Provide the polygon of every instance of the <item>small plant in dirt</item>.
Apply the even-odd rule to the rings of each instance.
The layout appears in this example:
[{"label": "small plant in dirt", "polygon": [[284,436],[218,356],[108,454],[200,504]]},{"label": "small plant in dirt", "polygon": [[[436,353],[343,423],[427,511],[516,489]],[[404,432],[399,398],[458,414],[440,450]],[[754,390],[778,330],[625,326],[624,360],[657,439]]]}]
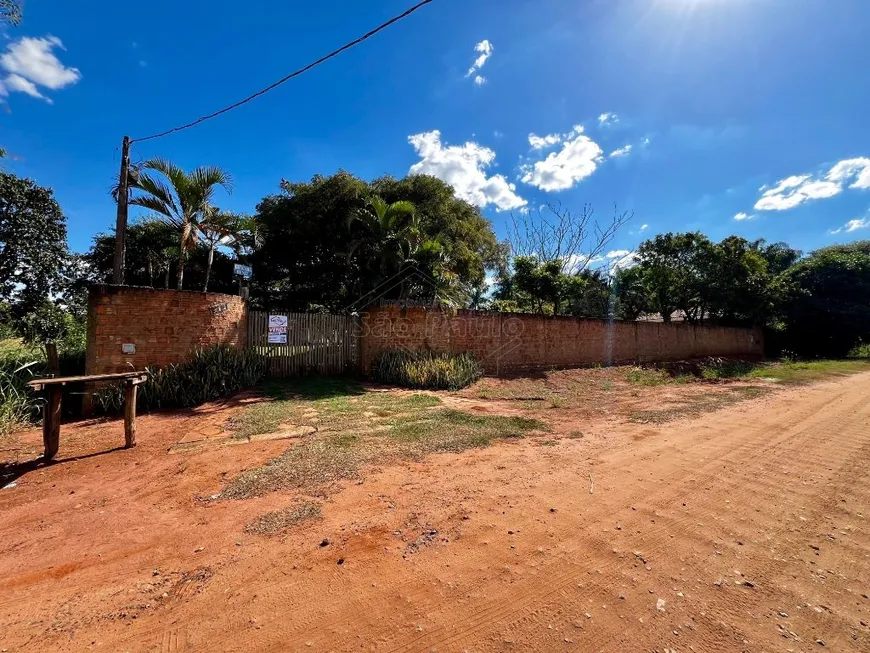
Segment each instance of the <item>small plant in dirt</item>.
[{"label": "small plant in dirt", "polygon": [[[151,374],[148,382],[139,387],[137,407],[143,411],[165,408],[193,407],[207,402],[226,397],[257,384],[265,374],[265,365],[261,356],[252,350],[240,350],[228,345],[219,345],[208,348],[196,350],[190,359],[182,363],[161,367],[145,368]],[[123,405],[124,388],[118,384],[101,389],[96,396],[97,404],[105,413],[115,413],[120,411]]]},{"label": "small plant in dirt", "polygon": [[479,361],[470,353],[437,352],[429,350],[416,351],[396,350],[388,350],[379,354],[372,363],[372,377],[379,382],[411,388],[439,390],[458,390],[466,387],[483,377],[483,368]]},{"label": "small plant in dirt", "polygon": [[259,516],[250,523],[244,529],[246,533],[271,536],[281,534],[293,527],[303,522],[320,518],[322,514],[321,504],[305,501],[298,504],[285,508],[269,512]]},{"label": "small plant in dirt", "polygon": [[549,398],[550,407],[554,409],[565,408],[568,404],[567,400],[563,397],[555,394]]},{"label": "small plant in dirt", "polygon": [[669,382],[670,378],[666,371],[661,369],[637,367],[633,367],[626,373],[626,380],[632,384],[647,386],[656,386],[665,384]]}]

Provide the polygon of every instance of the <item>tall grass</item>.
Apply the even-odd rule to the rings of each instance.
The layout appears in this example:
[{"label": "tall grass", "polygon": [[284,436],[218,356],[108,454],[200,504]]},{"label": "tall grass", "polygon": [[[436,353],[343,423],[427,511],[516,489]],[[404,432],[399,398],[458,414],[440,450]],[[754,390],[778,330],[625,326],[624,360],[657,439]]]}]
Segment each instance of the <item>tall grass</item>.
[{"label": "tall grass", "polygon": [[473,355],[466,353],[435,352],[430,350],[417,351],[395,350],[387,350],[378,355],[372,365],[372,377],[380,382],[418,389],[437,389],[458,390],[472,384],[483,376],[483,366]]},{"label": "tall grass", "polygon": [[[229,345],[219,345],[208,348],[196,350],[190,359],[184,362],[161,367],[145,368],[150,374],[149,381],[138,388],[137,408],[144,411],[165,408],[179,408],[192,407],[230,395],[255,385],[264,377],[265,364],[261,356],[252,350],[239,350]],[[123,408],[124,394],[123,386],[119,384],[102,388],[96,395],[96,406],[106,413],[117,413]]]},{"label": "tall grass", "polygon": [[38,398],[26,386],[27,381],[33,376],[30,368],[36,365],[36,361],[20,365],[16,360],[5,359],[0,362],[0,435],[4,435],[30,424],[38,418],[41,404]]},{"label": "tall grass", "polygon": [[[0,435],[8,434],[12,431],[33,425],[38,422],[42,403],[41,397],[26,386],[27,381],[47,375],[47,366],[44,352],[40,347],[26,345],[19,338],[7,338],[0,341]],[[59,356],[59,372],[62,377],[83,374],[85,365],[85,354],[83,349],[68,350],[62,349]],[[62,405],[66,415],[78,414],[82,398],[78,395],[71,395],[65,387]]]}]

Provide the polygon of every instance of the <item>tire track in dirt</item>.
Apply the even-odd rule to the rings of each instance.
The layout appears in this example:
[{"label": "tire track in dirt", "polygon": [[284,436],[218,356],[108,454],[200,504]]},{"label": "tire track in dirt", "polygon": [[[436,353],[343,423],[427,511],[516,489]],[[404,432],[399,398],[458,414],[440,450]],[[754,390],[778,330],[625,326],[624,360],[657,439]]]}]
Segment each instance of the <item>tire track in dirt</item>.
[{"label": "tire track in dirt", "polygon": [[[771,455],[793,455],[791,464],[797,467],[798,477],[808,470],[818,471],[818,455],[824,449],[832,447],[841,461],[838,466],[829,465],[828,479],[839,474],[839,481],[815,509],[808,511],[807,526],[817,530],[819,519],[831,505],[841,488],[851,486],[862,477],[867,477],[870,443],[867,430],[854,426],[848,428],[832,442],[817,437],[817,432],[836,432],[845,411],[860,419],[865,415],[859,409],[868,406],[864,397],[854,397],[849,401],[832,408],[828,406],[813,415],[797,428],[785,428],[777,439],[763,441],[767,434],[757,433],[735,450],[735,437],[718,442],[717,448],[732,451],[707,463],[700,479],[696,473],[692,479],[679,482],[658,493],[659,497],[648,497],[654,502],[653,515],[673,503],[676,497],[685,496],[689,485],[695,485],[700,481],[708,484],[706,494],[748,498],[776,488],[782,488],[788,479],[767,481],[761,474]],[[546,580],[550,589],[536,592],[528,591],[515,600],[505,600],[503,596],[494,597],[490,606],[463,620],[466,627],[457,631],[455,621],[450,627],[451,635],[427,634],[391,650],[421,651],[461,642],[490,622],[501,620],[526,604],[537,603],[571,584],[576,576],[568,574]],[[751,462],[725,482],[712,468],[728,462],[734,463],[748,457]],[[760,564],[748,567],[763,586],[770,587],[781,570],[766,571],[765,566]],[[737,621],[751,602],[745,600],[741,608],[728,609],[734,603],[726,600],[721,607],[730,621]],[[668,526],[660,524],[651,532],[646,532],[644,539],[661,539]],[[691,531],[679,518],[671,520],[671,526],[684,531]],[[780,537],[788,528],[785,524],[768,535],[772,538]],[[700,518],[704,522],[715,518],[715,510],[709,509]],[[606,633],[603,640],[583,640],[590,645],[604,644],[612,633]],[[667,542],[660,542],[655,553],[666,554]],[[806,498],[812,497],[812,488],[803,493]],[[613,572],[611,565],[607,565],[607,573]]]},{"label": "tire track in dirt", "polygon": [[[503,443],[483,451],[441,456],[368,474],[364,486],[349,486],[330,500],[322,524],[301,527],[282,541],[254,539],[233,552],[233,563],[208,560],[217,570],[209,583],[177,586],[162,609],[145,613],[132,623],[106,624],[103,641],[112,650],[405,651],[518,651],[691,649],[709,651],[810,650],[822,638],[830,651],[870,651],[867,631],[858,621],[870,621],[870,601],[860,597],[870,584],[870,537],[865,519],[870,513],[870,373],[832,383],[781,392],[697,418],[655,428],[608,423],[592,437],[541,447],[534,441]],[[428,524],[451,536],[403,559],[404,543],[393,533],[411,523]],[[103,625],[83,621],[82,639]],[[109,583],[110,568],[88,575]],[[595,473],[595,494],[589,494],[589,470]],[[324,550],[317,545],[327,533],[333,542]],[[655,609],[658,597],[667,601],[664,613]],[[96,603],[73,606],[80,613]],[[160,494],[139,493],[157,502]],[[389,509],[379,499],[389,495]]]}]

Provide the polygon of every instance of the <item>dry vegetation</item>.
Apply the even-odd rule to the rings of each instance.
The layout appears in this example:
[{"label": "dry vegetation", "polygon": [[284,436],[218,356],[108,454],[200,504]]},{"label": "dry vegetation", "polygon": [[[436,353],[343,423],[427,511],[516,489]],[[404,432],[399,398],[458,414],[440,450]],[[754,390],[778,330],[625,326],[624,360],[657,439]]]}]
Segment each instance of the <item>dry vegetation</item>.
[{"label": "dry vegetation", "polygon": [[335,482],[359,478],[362,466],[400,460],[418,460],[430,453],[453,452],[487,446],[495,439],[518,437],[532,431],[547,431],[547,424],[533,419],[511,416],[479,416],[448,408],[435,395],[385,391],[365,391],[359,383],[350,380],[316,379],[300,382],[271,384],[266,388],[270,400],[249,407],[230,423],[230,428],[239,437],[247,437],[276,430],[282,426],[309,427],[310,434],[262,467],[244,473],[231,481],[222,494],[223,498],[240,499],[280,490],[293,490],[320,497]]},{"label": "dry vegetation", "polygon": [[[782,362],[761,364],[738,361],[710,360],[655,367],[621,367],[556,371],[533,377],[510,379],[486,379],[459,393],[417,393],[401,390],[371,389],[349,379],[312,379],[268,383],[263,387],[264,400],[247,407],[227,424],[234,437],[247,440],[263,434],[286,432],[297,440],[279,456],[230,480],[220,496],[225,499],[244,499],[282,490],[314,498],[326,497],[340,482],[361,479],[366,468],[403,460],[420,460],[430,454],[485,447],[500,439],[552,432],[537,441],[540,446],[555,446],[561,438],[580,439],[584,434],[575,427],[587,418],[606,417],[639,424],[661,424],[687,417],[694,417],[773,392],[780,385],[799,384],[870,369],[868,361],[822,361],[806,363]],[[273,535],[320,514],[320,504],[307,502],[263,515],[249,525],[250,531]]]},{"label": "dry vegetation", "polygon": [[245,532],[250,534],[271,535],[278,535],[285,532],[292,527],[303,522],[321,518],[322,512],[320,504],[308,501],[304,501],[296,505],[266,513],[258,517],[245,527]]}]

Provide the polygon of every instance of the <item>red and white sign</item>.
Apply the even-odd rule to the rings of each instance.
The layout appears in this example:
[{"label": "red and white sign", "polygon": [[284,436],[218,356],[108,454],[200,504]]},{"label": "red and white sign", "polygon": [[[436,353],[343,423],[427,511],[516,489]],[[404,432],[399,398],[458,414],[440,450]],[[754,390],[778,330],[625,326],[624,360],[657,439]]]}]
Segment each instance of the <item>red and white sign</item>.
[{"label": "red and white sign", "polygon": [[268,336],[268,344],[287,344],[288,318],[286,315],[269,315]]}]

